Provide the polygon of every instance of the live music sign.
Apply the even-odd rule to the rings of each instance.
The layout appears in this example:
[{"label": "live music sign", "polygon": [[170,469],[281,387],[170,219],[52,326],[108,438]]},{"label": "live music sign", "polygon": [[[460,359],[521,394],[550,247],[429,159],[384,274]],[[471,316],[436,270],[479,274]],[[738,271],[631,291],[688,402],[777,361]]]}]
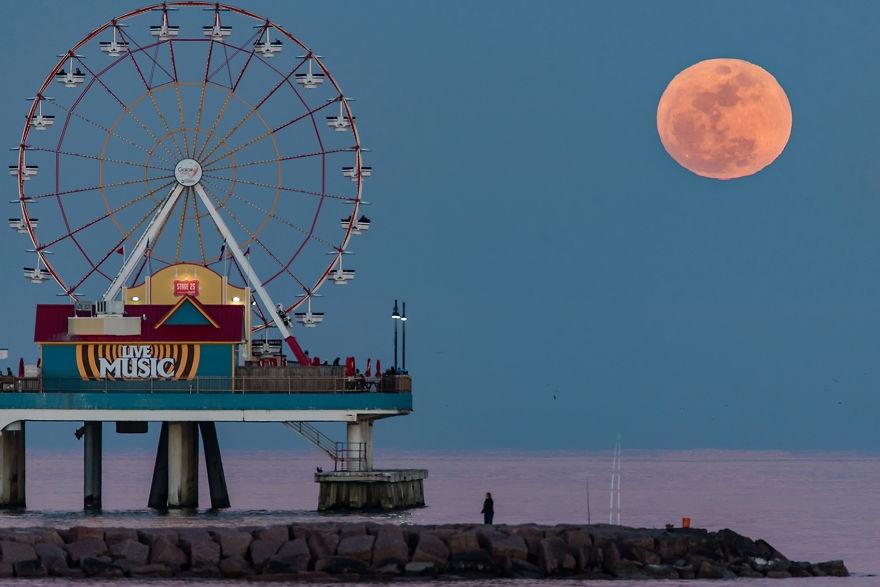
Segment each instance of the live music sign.
[{"label": "live music sign", "polygon": [[196,297],[199,296],[199,280],[174,280],[173,284],[175,296],[181,296],[188,295]]}]

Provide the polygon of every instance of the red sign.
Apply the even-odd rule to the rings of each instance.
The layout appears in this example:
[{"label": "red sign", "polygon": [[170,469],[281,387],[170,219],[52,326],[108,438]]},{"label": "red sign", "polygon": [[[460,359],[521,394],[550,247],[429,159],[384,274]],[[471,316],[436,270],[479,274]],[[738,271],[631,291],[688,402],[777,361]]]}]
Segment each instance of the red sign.
[{"label": "red sign", "polygon": [[173,284],[174,286],[174,296],[181,296],[188,295],[197,297],[199,294],[199,280],[174,280]]}]

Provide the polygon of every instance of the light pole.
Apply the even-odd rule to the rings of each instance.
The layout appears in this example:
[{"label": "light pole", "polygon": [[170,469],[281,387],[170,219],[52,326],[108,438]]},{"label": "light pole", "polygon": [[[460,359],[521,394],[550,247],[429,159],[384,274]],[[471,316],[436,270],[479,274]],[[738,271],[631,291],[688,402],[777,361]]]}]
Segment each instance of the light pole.
[{"label": "light pole", "polygon": [[407,318],[406,313],[406,305],[405,300],[402,304],[402,314],[400,319],[402,323],[402,368],[403,372],[406,372],[406,322]]},{"label": "light pole", "polygon": [[394,357],[393,367],[396,375],[398,367],[398,354],[397,321],[401,318],[400,314],[398,310],[398,304],[395,298],[392,315],[392,319],[394,323],[393,345]]}]

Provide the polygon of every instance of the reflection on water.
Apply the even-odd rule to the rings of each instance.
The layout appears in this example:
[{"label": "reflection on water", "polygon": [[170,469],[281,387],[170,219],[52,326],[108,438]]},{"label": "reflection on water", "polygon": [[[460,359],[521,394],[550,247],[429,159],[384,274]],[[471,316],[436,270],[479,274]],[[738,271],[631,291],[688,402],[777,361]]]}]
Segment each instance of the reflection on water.
[{"label": "reflection on water", "polygon": [[[583,452],[523,453],[377,453],[377,462],[431,470],[425,488],[428,507],[394,514],[359,516],[316,513],[318,487],[311,478],[316,465],[327,466],[319,454],[285,451],[226,451],[224,463],[233,508],[225,511],[173,512],[161,515],[146,509],[154,457],[149,452],[107,453],[104,462],[104,513],[82,513],[82,453],[34,451],[28,453],[28,511],[0,513],[0,526],[68,526],[78,524],[112,526],[262,525],[280,523],[364,519],[402,523],[479,522],[483,493],[494,492],[497,523],[575,523],[587,521],[587,477],[590,489],[590,514],[593,522],[607,522],[611,460],[610,453]],[[763,537],[791,558],[815,561],[842,558],[855,573],[880,573],[880,456],[852,454],[713,451],[625,451],[623,455],[621,522],[630,526],[662,526],[688,515],[695,525],[712,529],[730,527],[748,536]],[[880,584],[878,577],[856,577],[842,583],[849,586]],[[200,503],[209,504],[204,470],[200,480]]]}]

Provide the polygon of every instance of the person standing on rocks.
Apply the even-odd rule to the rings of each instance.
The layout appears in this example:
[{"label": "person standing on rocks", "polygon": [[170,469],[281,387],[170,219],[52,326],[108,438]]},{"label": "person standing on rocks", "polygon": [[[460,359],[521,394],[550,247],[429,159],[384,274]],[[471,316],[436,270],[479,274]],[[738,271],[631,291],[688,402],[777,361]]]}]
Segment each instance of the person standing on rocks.
[{"label": "person standing on rocks", "polygon": [[490,492],[487,492],[486,495],[481,512],[484,517],[484,525],[492,525],[494,516],[494,501]]}]

